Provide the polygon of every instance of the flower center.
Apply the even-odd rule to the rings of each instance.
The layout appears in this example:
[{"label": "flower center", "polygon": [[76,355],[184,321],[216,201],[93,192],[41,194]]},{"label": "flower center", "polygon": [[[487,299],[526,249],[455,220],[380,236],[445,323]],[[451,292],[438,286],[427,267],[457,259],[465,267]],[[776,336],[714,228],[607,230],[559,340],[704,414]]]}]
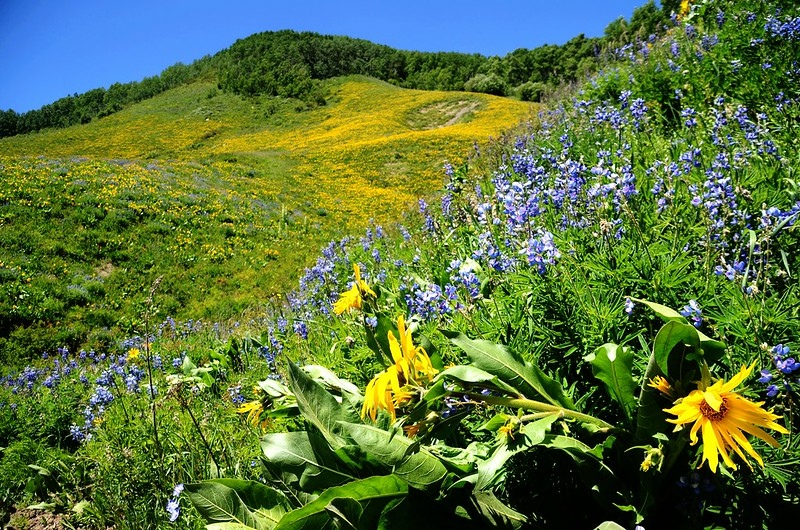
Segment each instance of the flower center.
[{"label": "flower center", "polygon": [[728,399],[724,397],[718,411],[714,410],[704,399],[700,406],[700,412],[707,418],[713,422],[721,421],[725,416],[727,412],[728,408],[726,404]]}]

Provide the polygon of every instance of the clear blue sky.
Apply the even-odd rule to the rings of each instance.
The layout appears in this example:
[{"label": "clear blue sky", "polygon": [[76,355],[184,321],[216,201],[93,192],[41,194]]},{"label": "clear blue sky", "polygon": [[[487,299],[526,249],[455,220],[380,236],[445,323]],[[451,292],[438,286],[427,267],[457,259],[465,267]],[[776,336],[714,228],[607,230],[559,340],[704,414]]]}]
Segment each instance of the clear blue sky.
[{"label": "clear blue sky", "polygon": [[645,4],[647,0],[484,0],[480,1],[406,0],[383,1],[335,0],[128,0],[0,0],[0,109],[25,112],[63,97],[119,82],[138,81],[178,62],[188,63],[228,47],[237,40],[258,32],[285,29],[355,37],[405,50],[452,51],[502,56],[518,48],[534,48],[543,44],[562,44],[575,35],[600,36],[608,23],[621,16],[629,19],[635,7]]}]

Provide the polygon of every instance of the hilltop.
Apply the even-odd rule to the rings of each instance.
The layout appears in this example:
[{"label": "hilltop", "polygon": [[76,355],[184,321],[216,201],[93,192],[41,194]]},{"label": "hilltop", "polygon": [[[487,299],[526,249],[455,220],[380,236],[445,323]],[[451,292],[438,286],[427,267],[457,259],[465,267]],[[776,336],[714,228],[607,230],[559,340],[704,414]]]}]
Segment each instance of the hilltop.
[{"label": "hilltop", "polygon": [[310,106],[325,104],[324,82],[331,78],[355,74],[373,77],[404,88],[465,91],[514,96],[527,101],[537,101],[560,85],[576,81],[597,67],[597,59],[623,43],[663,31],[669,9],[659,10],[652,0],[635,10],[629,21],[621,17],[609,24],[603,37],[588,38],[581,33],[562,45],[547,44],[533,49],[519,48],[501,58],[451,52],[425,52],[401,50],[355,38],[289,30],[262,32],[238,40],[228,48],[188,64],[178,63],[153,76],[131,83],[117,83],[60,99],[39,109],[19,114],[12,110],[0,111],[0,137],[88,122],[117,112],[130,105],[153,97],[167,90],[199,81],[214,81],[223,92],[247,96],[278,96],[296,99]]}]

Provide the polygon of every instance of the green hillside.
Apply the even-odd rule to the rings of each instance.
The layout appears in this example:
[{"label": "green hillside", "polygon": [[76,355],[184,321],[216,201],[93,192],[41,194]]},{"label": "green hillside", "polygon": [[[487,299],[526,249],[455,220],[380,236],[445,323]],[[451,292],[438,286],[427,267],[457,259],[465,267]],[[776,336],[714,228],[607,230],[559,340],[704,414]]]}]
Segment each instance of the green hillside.
[{"label": "green hillside", "polygon": [[218,91],[212,83],[197,83],[176,88],[90,124],[1,139],[0,234],[4,242],[0,263],[0,359],[12,364],[63,345],[71,348],[107,346],[136,330],[149,286],[163,275],[161,316],[210,320],[247,319],[295,285],[301,272],[326,242],[364,228],[371,222],[392,223],[420,196],[438,188],[447,152],[460,163],[474,142],[496,135],[531,115],[531,105],[482,94],[405,90],[361,76],[328,81],[325,86],[328,105],[308,110],[294,100],[267,97],[246,99]]},{"label": "green hillside", "polygon": [[[7,338],[2,351],[20,355],[38,337],[66,336],[77,322],[98,342],[95,350],[51,349],[0,377],[0,523],[10,528],[318,529],[438,528],[531,530],[540,528],[639,529],[779,529],[800,514],[800,442],[798,416],[800,325],[800,180],[800,8],[794,0],[666,2],[659,33],[622,43],[594,72],[510,132],[497,132],[532,110],[526,103],[468,92],[421,92],[358,76],[325,81],[325,106],[272,96],[232,96],[211,85],[189,84],[84,126],[1,140],[3,183],[0,204],[5,315],[18,334]],[[101,316],[117,309],[130,316],[115,340]],[[292,285],[273,297],[259,275]],[[211,323],[203,312],[229,310],[239,318]],[[283,257],[294,250],[308,259],[302,271]],[[251,310],[237,309],[250,296],[263,302]],[[170,317],[175,307],[186,307],[184,318]],[[327,238],[317,252],[304,250]]]}]

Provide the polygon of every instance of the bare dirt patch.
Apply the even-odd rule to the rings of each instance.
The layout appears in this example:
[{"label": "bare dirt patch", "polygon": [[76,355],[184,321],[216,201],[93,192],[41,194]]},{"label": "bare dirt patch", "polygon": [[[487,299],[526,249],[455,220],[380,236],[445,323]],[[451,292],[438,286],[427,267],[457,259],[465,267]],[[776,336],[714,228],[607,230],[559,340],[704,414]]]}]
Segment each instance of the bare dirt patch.
[{"label": "bare dirt patch", "polygon": [[465,99],[459,100],[442,101],[422,107],[411,112],[408,117],[408,122],[411,127],[418,130],[428,130],[450,126],[465,120],[475,111],[479,108],[481,103],[476,100]]}]

